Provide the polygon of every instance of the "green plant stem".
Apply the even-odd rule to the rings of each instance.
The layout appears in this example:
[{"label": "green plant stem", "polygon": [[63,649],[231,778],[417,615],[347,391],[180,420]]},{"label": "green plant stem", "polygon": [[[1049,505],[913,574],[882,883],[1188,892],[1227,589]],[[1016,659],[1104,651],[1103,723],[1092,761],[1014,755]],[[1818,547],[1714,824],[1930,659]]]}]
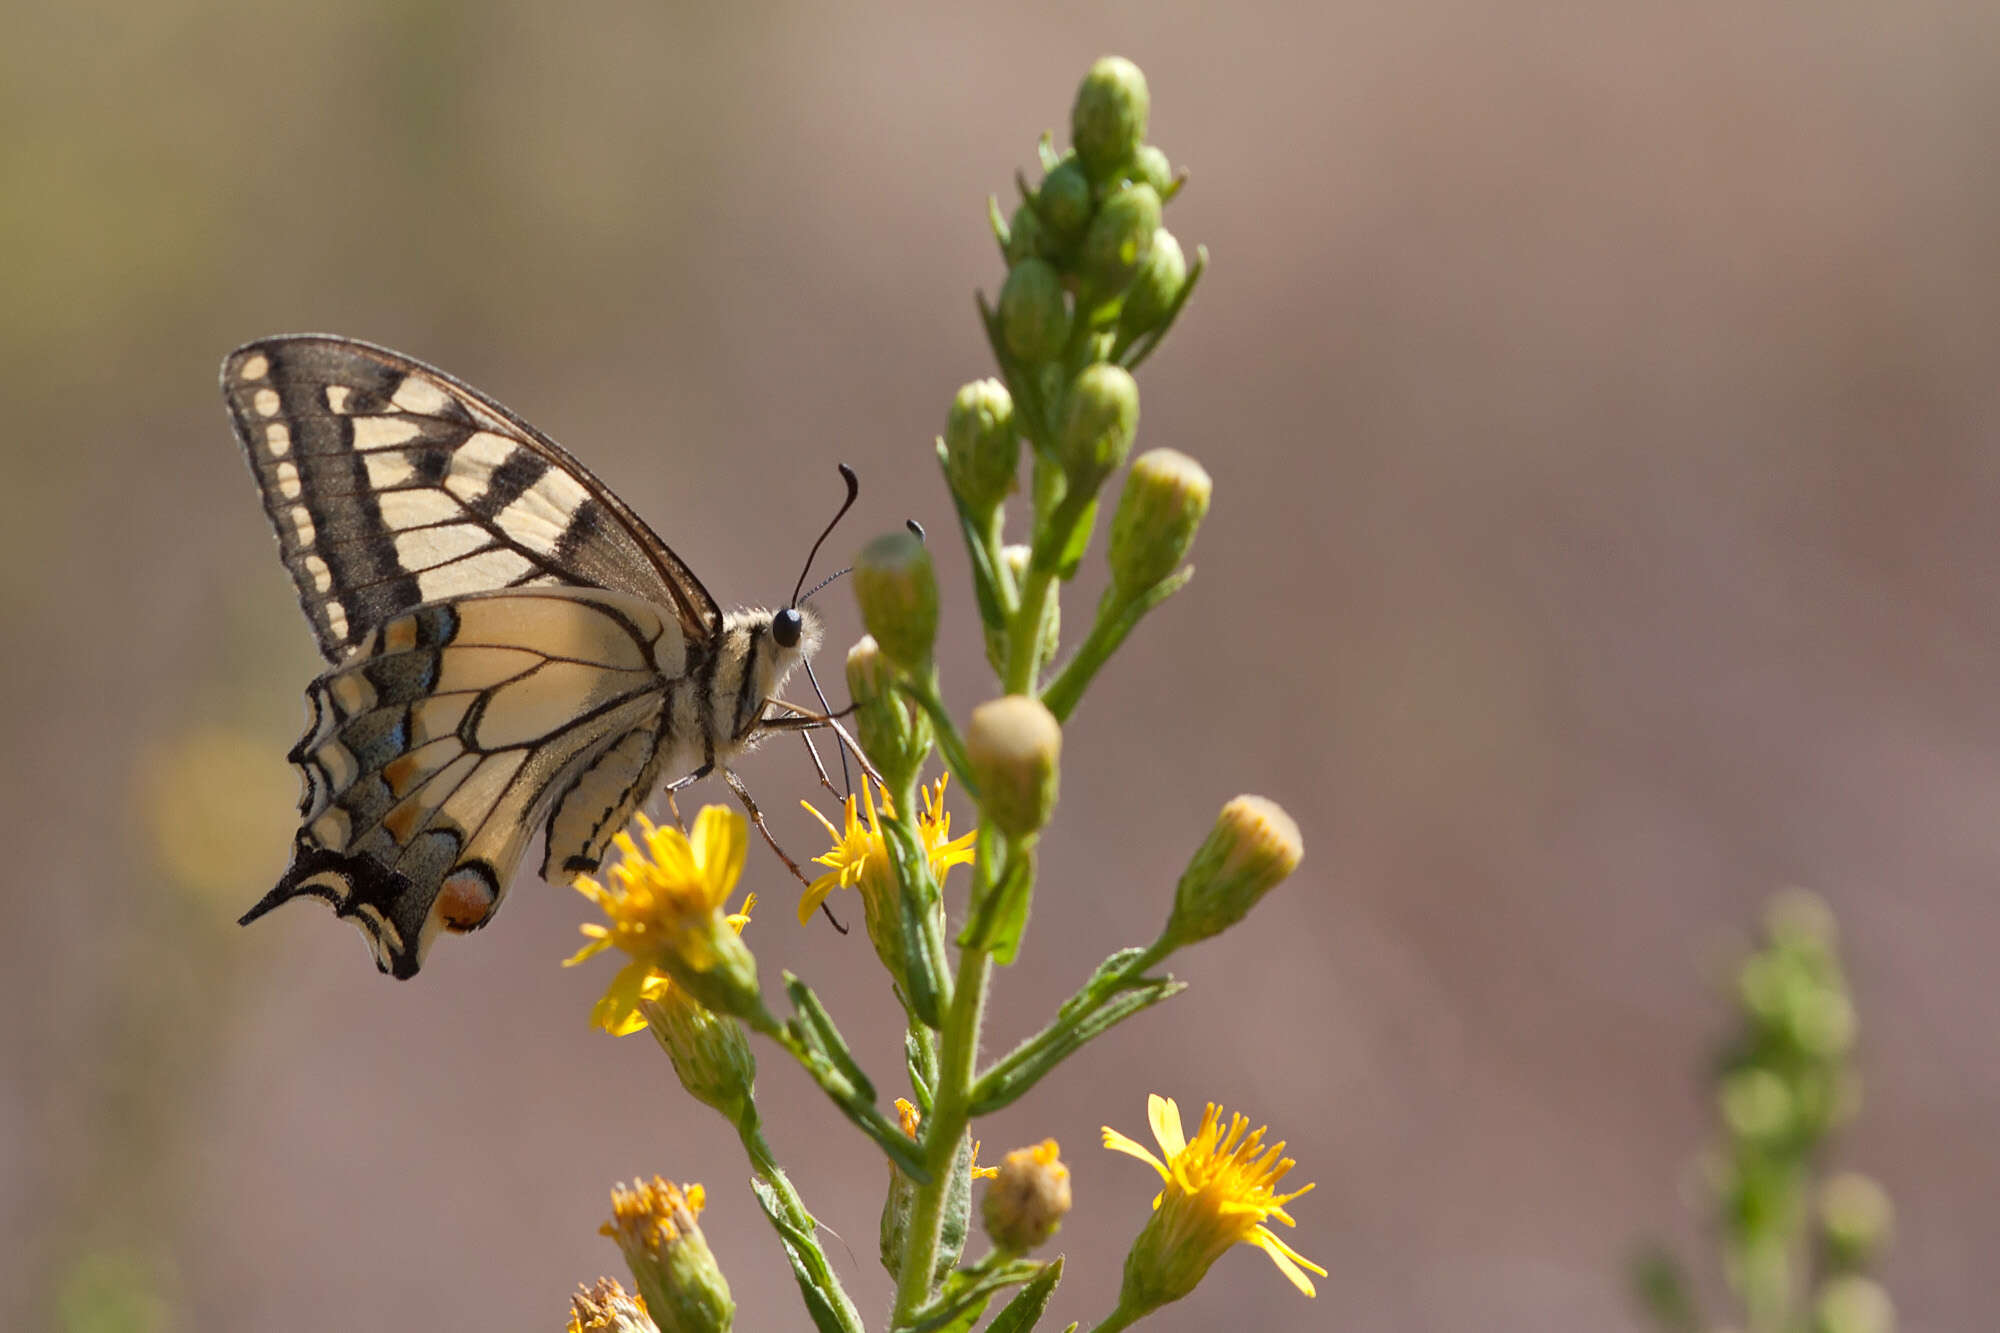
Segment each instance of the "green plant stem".
[{"label": "green plant stem", "polygon": [[1090,1333],[1116,1333],[1127,1328],[1145,1315],[1149,1311],[1130,1311],[1122,1301],[1120,1305],[1102,1321],[1093,1327]]},{"label": "green plant stem", "polygon": [[1039,568],[1031,561],[1020,595],[1020,600],[1009,642],[1008,668],[1003,684],[1006,694],[1036,695],[1037,673],[1043,650],[1041,631],[1048,599],[1056,579],[1056,570]]},{"label": "green plant stem", "polygon": [[904,1324],[930,1299],[944,1213],[959,1141],[966,1133],[973,1069],[993,963],[986,951],[970,947],[961,952],[952,1002],[943,1027],[937,1086],[931,1113],[921,1128],[930,1180],[918,1189],[911,1211],[894,1308],[893,1323]]},{"label": "green plant stem", "polygon": [[1193,574],[1193,566],[1184,566],[1134,598],[1120,600],[1114,591],[1107,591],[1090,631],[1071,659],[1060,669],[1041,697],[1056,719],[1065,722],[1100,669],[1147,613],[1186,584]]}]

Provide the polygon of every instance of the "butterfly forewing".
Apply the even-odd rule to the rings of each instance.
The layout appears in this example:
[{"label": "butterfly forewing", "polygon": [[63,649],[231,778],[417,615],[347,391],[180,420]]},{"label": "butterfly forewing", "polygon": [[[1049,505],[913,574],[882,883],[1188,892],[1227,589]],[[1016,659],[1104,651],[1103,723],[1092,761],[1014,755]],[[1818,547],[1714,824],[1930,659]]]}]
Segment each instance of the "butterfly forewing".
[{"label": "butterfly forewing", "polygon": [[658,769],[654,743],[668,683],[685,669],[685,642],[678,624],[646,600],[608,591],[531,590],[478,594],[405,612],[365,635],[341,664],[315,681],[308,692],[312,721],[291,757],[302,772],[301,820],[292,867],[251,916],[299,895],[318,896],[365,927],[385,971],[413,975],[437,929],[470,930],[486,923],[534,827],[549,813],[551,856],[594,869],[608,841],[644,797]]},{"label": "butterfly forewing", "polygon": [[544,586],[600,587],[633,594],[675,612],[688,639],[703,643],[720,630],[721,614],[699,581],[646,525],[566,451],[490,399],[443,373],[382,348],[342,338],[307,336],[264,340],[242,346],[224,362],[223,391],[322,654],[336,663],[373,627],[408,607],[504,588]]}]

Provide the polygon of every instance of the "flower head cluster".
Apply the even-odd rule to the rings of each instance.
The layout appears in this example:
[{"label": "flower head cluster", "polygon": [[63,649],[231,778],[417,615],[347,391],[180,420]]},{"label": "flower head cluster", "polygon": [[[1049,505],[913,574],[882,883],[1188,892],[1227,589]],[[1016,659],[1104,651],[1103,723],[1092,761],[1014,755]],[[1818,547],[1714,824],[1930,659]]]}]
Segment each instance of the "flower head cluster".
[{"label": "flower head cluster", "polygon": [[1176,1102],[1154,1093],[1148,1100],[1149,1122],[1165,1160],[1121,1132],[1103,1126],[1103,1146],[1149,1163],[1166,1183],[1154,1202],[1154,1213],[1128,1256],[1122,1306],[1145,1312],[1189,1293],[1217,1258],[1235,1244],[1246,1243],[1262,1249],[1302,1293],[1312,1297],[1316,1291],[1305,1269],[1324,1277],[1327,1271],[1298,1254],[1264,1224],[1269,1220],[1294,1225],[1283,1205],[1314,1188],[1311,1184],[1285,1194],[1276,1189],[1295,1162],[1283,1156],[1284,1143],[1264,1145],[1264,1127],[1248,1133],[1248,1121],[1237,1113],[1224,1128],[1221,1108],[1210,1102],[1192,1141],[1186,1137]]},{"label": "flower head cluster", "polygon": [[609,876],[610,886],[579,876],[574,886],[604,912],[607,924],[587,923],[580,928],[590,941],[564,964],[573,965],[615,946],[630,958],[593,1009],[593,1023],[620,1035],[646,1026],[639,1007],[642,1000],[663,1000],[677,981],[693,1000],[725,1012],[738,1012],[745,990],[753,1001],[756,993],[754,962],[739,939],[755,897],[747,896],[736,914],[725,915],[722,909],[742,872],[747,850],[747,822],[728,807],[707,806],[698,814],[692,835],[654,825],[643,814],[637,817],[644,847],[622,830],[615,840],[622,857]]}]

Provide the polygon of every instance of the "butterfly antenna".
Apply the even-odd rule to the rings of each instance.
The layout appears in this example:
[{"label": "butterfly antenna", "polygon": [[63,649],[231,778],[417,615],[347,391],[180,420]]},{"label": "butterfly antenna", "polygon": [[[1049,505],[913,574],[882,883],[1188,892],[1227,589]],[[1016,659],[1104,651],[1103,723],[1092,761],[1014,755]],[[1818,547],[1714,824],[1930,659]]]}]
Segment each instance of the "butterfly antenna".
[{"label": "butterfly antenna", "polygon": [[843,462],[836,466],[846,486],[846,497],[834,516],[810,550],[795,589],[790,605],[797,606],[800,601],[800,594],[813,562],[825,540],[855,503],[858,496],[858,478],[853,469]]}]

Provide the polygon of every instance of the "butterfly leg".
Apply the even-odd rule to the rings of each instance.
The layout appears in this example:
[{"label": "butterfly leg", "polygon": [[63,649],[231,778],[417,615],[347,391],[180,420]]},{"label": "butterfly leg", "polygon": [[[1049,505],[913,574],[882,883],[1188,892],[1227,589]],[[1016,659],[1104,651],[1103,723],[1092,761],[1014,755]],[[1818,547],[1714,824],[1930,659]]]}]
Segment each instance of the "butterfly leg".
[{"label": "butterfly leg", "polygon": [[687,826],[677,806],[676,793],[681,790],[706,777],[714,770],[715,765],[712,758],[694,771],[668,784],[664,789],[670,812],[676,825],[684,835],[687,831]]},{"label": "butterfly leg", "polygon": [[807,731],[824,727],[833,730],[848,752],[853,754],[869,777],[880,786],[884,784],[882,776],[851,736],[839,723],[835,715],[815,713],[782,699],[770,699],[767,703],[787,710],[789,716],[765,719],[761,724],[762,729],[774,731]]},{"label": "butterfly leg", "polygon": [[[811,882],[796,863],[775,840],[754,800],[741,780],[731,769],[724,766],[721,770],[724,780],[744,806],[752,822],[774,852],[801,883],[809,887]],[[838,932],[844,935],[849,931],[831,912],[823,900],[821,906],[828,919]]]}]

